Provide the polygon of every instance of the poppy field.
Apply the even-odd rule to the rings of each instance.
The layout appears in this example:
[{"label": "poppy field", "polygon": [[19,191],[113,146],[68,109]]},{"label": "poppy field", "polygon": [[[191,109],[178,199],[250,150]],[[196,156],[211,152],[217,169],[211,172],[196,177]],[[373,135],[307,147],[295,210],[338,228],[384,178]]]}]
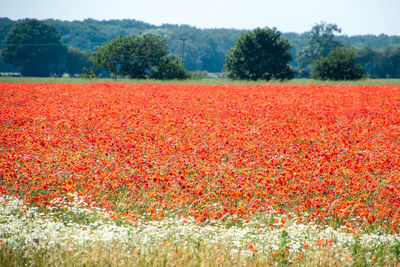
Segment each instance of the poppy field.
[{"label": "poppy field", "polygon": [[[227,222],[233,225],[245,224],[268,214],[275,214],[279,220],[272,220],[264,227],[274,229],[284,229],[288,221],[301,225],[320,225],[350,233],[377,231],[398,236],[400,228],[400,85],[348,85],[178,85],[105,83],[85,84],[16,84],[0,83],[0,195],[18,198],[28,206],[41,209],[58,208],[61,202],[72,202],[77,197],[91,207],[104,209],[114,219],[128,223],[160,221],[175,218],[196,225],[203,225]],[[247,241],[244,246],[252,253],[257,253],[257,246]],[[271,251],[273,258],[286,252]]]}]

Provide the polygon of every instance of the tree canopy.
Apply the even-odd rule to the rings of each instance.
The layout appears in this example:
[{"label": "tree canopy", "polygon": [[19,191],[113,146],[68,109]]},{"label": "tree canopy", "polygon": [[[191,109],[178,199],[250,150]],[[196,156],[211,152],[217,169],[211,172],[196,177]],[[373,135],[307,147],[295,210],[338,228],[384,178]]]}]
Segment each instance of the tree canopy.
[{"label": "tree canopy", "polygon": [[136,36],[120,36],[98,48],[91,58],[95,66],[99,68],[103,68],[111,72],[114,77],[125,77],[141,79],[145,78],[170,79],[183,79],[188,77],[188,74],[184,68],[182,62],[175,57],[167,57],[167,41],[162,36],[153,34],[144,34]]},{"label": "tree canopy", "polygon": [[[185,41],[185,49],[184,64],[186,69],[193,71],[199,70],[209,72],[225,72],[225,57],[232,48],[240,35],[245,32],[244,30],[228,29],[201,29],[185,25],[179,25],[165,24],[158,26],[130,19],[118,20],[102,20],[86,19],[82,21],[65,21],[50,19],[41,21],[54,27],[60,34],[62,43],[67,46],[76,48],[84,51],[80,54],[86,57],[74,56],[67,57],[63,55],[58,69],[52,68],[52,72],[59,74],[66,72],[71,74],[80,73],[78,65],[72,62],[76,59],[82,59],[87,62],[88,51],[94,52],[97,47],[121,35],[128,36],[135,36],[139,34],[150,33],[164,36],[168,44],[168,53],[172,54],[181,55],[183,46],[182,37]],[[362,64],[370,78],[400,77],[397,67],[398,49],[395,48],[400,46],[400,36],[391,36],[383,34],[377,35],[359,35],[353,36],[337,35],[338,31],[330,29],[333,35],[328,34],[329,40],[353,47],[357,49],[356,61]],[[281,36],[288,39],[293,46],[290,50],[292,57],[290,64],[298,72],[297,77],[309,77],[312,67],[311,62],[321,56],[305,59],[302,53],[307,51],[306,55],[310,55],[311,50],[302,51],[307,47],[311,38],[321,36],[324,31],[322,26],[305,33],[282,33]],[[6,37],[20,20],[16,21],[5,18],[0,18],[0,50],[6,46]],[[16,67],[10,64],[5,64],[0,56],[0,72],[19,72],[23,67]],[[77,67],[67,69],[63,67],[67,65],[63,60],[72,60],[69,64]],[[370,49],[373,53],[365,53],[366,49]],[[329,46],[330,42],[319,42]],[[322,23],[329,30],[327,26],[332,24]]]},{"label": "tree canopy", "polygon": [[312,74],[313,78],[324,80],[355,80],[363,78],[365,75],[361,65],[355,63],[355,51],[351,49],[345,47],[343,48],[336,48],[331,51],[327,56],[314,61],[313,64],[314,70]]},{"label": "tree canopy", "polygon": [[311,31],[306,34],[306,46],[298,52],[296,56],[299,67],[299,73],[301,77],[308,76],[312,69],[313,61],[327,56],[334,48],[343,46],[343,44],[335,38],[335,33],[340,33],[341,29],[335,24],[329,24],[322,22],[322,23],[314,25],[311,30]]},{"label": "tree canopy", "polygon": [[359,50],[355,57],[355,61],[363,66],[364,70],[368,73],[369,78],[389,78],[400,77],[400,46],[394,48],[388,48],[382,51],[380,51],[367,47]]},{"label": "tree canopy", "polygon": [[167,45],[166,41],[163,37],[151,34],[145,34],[133,37],[120,35],[118,38],[113,39],[109,42],[98,48],[91,58],[95,66],[109,70],[116,77],[120,76],[134,78],[146,78],[150,76],[153,67],[158,64],[167,52]]},{"label": "tree canopy", "polygon": [[57,67],[60,56],[64,53],[65,48],[60,41],[60,36],[54,27],[34,19],[29,19],[18,22],[14,27],[12,31],[8,34],[5,47],[2,51],[2,57],[4,62],[18,67],[22,67],[22,75],[27,76],[49,76]]},{"label": "tree canopy", "polygon": [[289,67],[289,63],[292,58],[289,50],[291,47],[289,41],[281,37],[281,33],[274,28],[272,29],[267,28],[263,29],[258,28],[258,29],[244,33],[239,37],[235,45],[227,56],[226,61],[226,67],[229,72],[230,70],[229,77],[236,79],[243,79],[254,80],[263,79],[267,80],[274,79],[287,79],[293,77],[293,73]]}]

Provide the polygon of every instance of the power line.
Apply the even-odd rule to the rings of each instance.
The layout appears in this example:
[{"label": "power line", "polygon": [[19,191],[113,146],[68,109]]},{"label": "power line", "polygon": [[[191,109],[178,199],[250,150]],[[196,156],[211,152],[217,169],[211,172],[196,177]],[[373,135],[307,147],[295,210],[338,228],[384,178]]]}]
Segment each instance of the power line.
[{"label": "power line", "polygon": [[23,43],[19,44],[7,44],[4,46],[58,46],[63,44],[60,43]]},{"label": "power line", "polygon": [[[0,47],[4,45],[4,47],[9,46],[15,47],[16,46],[53,46],[66,45],[70,46],[72,45],[61,43],[30,43],[12,44],[8,44],[0,43]],[[97,43],[92,42],[90,43],[91,47],[93,45],[103,44],[104,43],[96,42]]]}]

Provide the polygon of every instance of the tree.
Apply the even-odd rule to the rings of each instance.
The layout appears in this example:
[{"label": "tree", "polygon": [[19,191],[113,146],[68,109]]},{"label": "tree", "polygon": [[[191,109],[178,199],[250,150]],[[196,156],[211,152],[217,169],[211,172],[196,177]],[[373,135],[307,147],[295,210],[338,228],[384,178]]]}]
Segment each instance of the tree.
[{"label": "tree", "polygon": [[383,62],[381,61],[380,67],[381,69],[382,77],[387,78],[395,78],[400,77],[400,46],[398,46],[398,47],[390,49],[385,49],[382,53]]},{"label": "tree", "polygon": [[69,73],[71,75],[82,73],[84,67],[88,68],[92,66],[93,65],[89,58],[90,58],[90,52],[77,49],[78,48],[67,47],[65,58],[65,69],[63,72]]},{"label": "tree", "polygon": [[159,64],[155,67],[151,75],[152,78],[163,80],[168,79],[186,79],[191,77],[190,73],[186,71],[182,62],[178,57],[174,56],[164,56],[161,60]]},{"label": "tree", "polygon": [[355,61],[357,64],[361,64],[368,75],[369,78],[377,78],[379,77],[378,70],[381,60],[381,53],[369,47],[365,47],[362,49],[358,50],[355,56]]},{"label": "tree", "polygon": [[94,67],[86,68],[88,67],[83,67],[82,74],[82,76],[80,77],[88,79],[94,78],[98,75],[96,75],[96,71]]},{"label": "tree", "polygon": [[[141,33],[156,32],[162,32],[168,43],[168,52],[172,54],[182,55],[182,42],[180,38],[186,38],[185,47],[185,55],[184,64],[186,69],[194,71],[198,70],[212,72],[219,72],[224,71],[224,67],[226,56],[234,45],[240,35],[245,32],[244,30],[228,29],[201,29],[185,25],[177,25],[165,24],[157,26],[133,20],[97,20],[89,19],[81,21],[65,21],[50,19],[41,21],[56,28],[61,36],[61,42],[70,47],[75,47],[81,50],[89,50],[94,52],[96,47],[117,37],[121,34],[127,36],[135,36]],[[389,47],[393,48],[400,45],[400,36],[391,36],[383,34],[379,35],[363,35],[353,36],[339,35],[333,30],[333,40],[353,47],[359,49],[370,46],[375,51],[382,51]],[[293,46],[292,51],[292,60],[290,64],[294,67],[299,68],[303,76],[308,76],[312,68],[311,62],[317,58],[312,59],[307,68],[297,64],[297,55],[307,46],[311,31],[311,26],[310,31],[306,33],[299,34],[295,33],[282,33],[282,37],[288,39]],[[6,18],[0,18],[0,50],[5,46],[6,37],[17,22]],[[1,72],[18,72],[19,69],[9,64],[3,64],[0,59],[0,68]]]},{"label": "tree", "polygon": [[106,69],[113,73],[114,77],[120,76],[134,78],[146,78],[150,76],[153,68],[160,63],[162,59],[167,53],[167,45],[166,41],[163,37],[151,34],[146,34],[133,37],[126,37],[121,35],[117,38],[113,39],[109,42],[98,48],[91,58],[95,66]]},{"label": "tree", "polygon": [[312,77],[317,79],[326,80],[355,80],[363,78],[365,75],[361,65],[359,64],[355,64],[355,51],[345,47],[343,48],[336,48],[331,51],[326,57],[318,59],[313,62],[314,72],[312,73]]},{"label": "tree", "polygon": [[355,59],[356,63],[361,64],[367,73],[370,78],[396,78],[400,77],[400,46],[393,48],[388,48],[382,51],[378,51],[368,47],[358,50]]},{"label": "tree", "polygon": [[5,47],[2,51],[3,62],[19,67],[23,67],[21,72],[23,76],[37,76],[41,77],[48,76],[56,71],[60,56],[65,52],[65,48],[60,41],[60,36],[54,27],[34,19],[28,19],[16,23],[13,30],[8,34]]},{"label": "tree", "polygon": [[339,41],[335,40],[334,32],[340,33],[341,29],[335,24],[328,24],[323,22],[312,27],[311,31],[306,34],[307,45],[297,53],[297,59],[299,67],[299,77],[308,77],[312,69],[312,64],[314,60],[325,57],[335,48],[344,46]]},{"label": "tree", "polygon": [[274,79],[288,79],[293,77],[293,73],[290,68],[289,63],[292,57],[289,51],[291,47],[290,43],[285,39],[281,38],[281,33],[274,28],[272,29],[267,28],[263,29],[258,28],[253,31],[247,32],[240,35],[235,45],[229,53],[226,59],[226,67],[229,72],[230,70],[229,77],[236,79],[241,79],[254,80],[263,79],[267,80]]}]

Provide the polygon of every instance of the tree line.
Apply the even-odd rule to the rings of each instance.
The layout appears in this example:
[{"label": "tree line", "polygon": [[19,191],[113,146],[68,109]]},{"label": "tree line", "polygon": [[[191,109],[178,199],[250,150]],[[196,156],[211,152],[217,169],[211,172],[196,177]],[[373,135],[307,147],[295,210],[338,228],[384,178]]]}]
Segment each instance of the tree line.
[{"label": "tree line", "polygon": [[25,20],[15,24],[14,28],[9,33],[7,37],[6,43],[2,50],[2,60],[6,63],[8,63],[19,69],[24,76],[48,76],[63,73],[78,73],[82,72],[82,68],[91,64],[89,58],[90,52],[67,46],[61,43],[60,39],[60,35],[54,27],[45,23],[35,20]]},{"label": "tree line", "polygon": [[[68,27],[60,27],[65,23],[57,20],[42,21],[32,20],[23,20],[16,23],[7,19],[0,19],[0,37],[7,32],[7,37],[1,40],[3,62],[14,62],[14,66],[5,66],[21,71],[23,75],[30,73],[36,76],[65,73],[76,74],[85,70],[85,75],[95,75],[94,68],[103,70],[102,74],[110,73],[116,77],[120,76],[142,78],[148,77],[157,78],[166,78],[171,77],[182,78],[191,76],[185,69],[195,70],[192,58],[203,66],[197,70],[228,71],[231,78],[260,79],[278,79],[296,77],[310,77],[326,79],[325,75],[320,75],[315,71],[329,68],[329,63],[339,60],[343,64],[353,64],[350,70],[364,73],[357,76],[367,76],[374,78],[400,77],[400,51],[396,36],[390,37],[385,49],[380,50],[369,47],[363,47],[359,44],[351,45],[341,36],[335,35],[341,31],[336,24],[318,23],[308,32],[301,35],[292,33],[284,34],[274,29],[257,29],[253,31],[244,31],[220,29],[216,30],[200,30],[187,26],[165,25],[158,27],[132,20],[99,21],[91,20],[72,22],[80,27],[99,29],[99,25],[123,32],[118,36],[106,41],[110,36],[101,36],[101,31],[95,36],[85,36],[86,40],[98,40],[95,51],[79,49],[63,43],[70,32]],[[233,69],[235,58],[243,58],[245,53],[253,59],[246,63],[253,70],[246,70],[254,73],[250,75],[243,75],[244,61],[239,64],[243,70]],[[193,50],[193,39],[198,40],[197,43],[206,42],[208,47],[202,55]],[[13,37],[13,33],[22,25],[27,29],[25,39],[21,43],[21,33]],[[28,66],[26,59],[28,54],[33,62],[48,62],[47,66]],[[32,28],[35,23],[41,25],[43,33],[36,36]],[[265,43],[256,44],[250,36],[262,35]],[[245,40],[253,49],[242,49],[243,54],[240,55],[240,43]],[[21,58],[24,64],[11,59],[17,52],[25,56]],[[263,64],[273,70],[282,68],[280,74],[274,74],[269,70],[262,70]],[[47,42],[40,38],[48,34],[49,38]],[[267,58],[269,53],[275,56],[273,60]],[[263,48],[255,53],[254,46]],[[378,40],[366,35],[365,39]],[[149,55],[149,47],[155,47]],[[42,55],[40,51],[47,51],[47,55]],[[200,39],[197,32],[203,32]],[[268,39],[276,41],[268,43]],[[381,48],[383,42],[378,42]],[[59,25],[57,27],[48,22]],[[262,59],[269,59],[262,63]],[[360,40],[360,36],[354,40]],[[4,71],[1,65],[0,71]],[[224,32],[228,35],[220,34]]]}]

